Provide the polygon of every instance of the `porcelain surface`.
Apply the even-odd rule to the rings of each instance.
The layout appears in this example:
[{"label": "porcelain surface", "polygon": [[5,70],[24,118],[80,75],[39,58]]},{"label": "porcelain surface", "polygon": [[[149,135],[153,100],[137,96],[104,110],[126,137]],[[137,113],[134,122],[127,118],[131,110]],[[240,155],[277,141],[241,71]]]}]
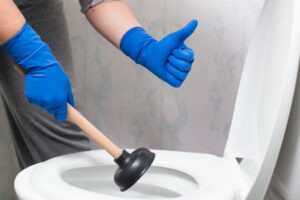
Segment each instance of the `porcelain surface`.
[{"label": "porcelain surface", "polygon": [[172,151],[152,150],[156,155],[156,159],[148,172],[130,189],[126,192],[120,192],[118,188],[113,181],[113,175],[116,168],[110,156],[103,150],[92,151],[68,155],[55,158],[29,168],[19,174],[15,182],[15,186],[20,198],[26,200],[31,200],[34,195],[40,196],[36,200],[50,199],[57,200],[69,199],[78,200],[83,198],[91,200],[98,199],[121,200],[138,199],[136,200],[149,199],[161,199],[198,200],[199,198],[210,199],[230,200],[241,195],[242,192],[248,189],[237,163],[234,159],[221,158],[214,155]]}]

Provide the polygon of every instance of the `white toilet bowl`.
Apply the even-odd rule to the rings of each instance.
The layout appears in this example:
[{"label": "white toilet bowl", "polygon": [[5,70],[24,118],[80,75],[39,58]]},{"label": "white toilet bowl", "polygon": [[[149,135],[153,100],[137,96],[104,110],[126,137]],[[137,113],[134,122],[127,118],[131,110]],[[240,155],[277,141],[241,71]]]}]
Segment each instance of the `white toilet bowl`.
[{"label": "white toilet bowl", "polygon": [[129,190],[125,192],[120,192],[119,188],[115,185],[112,178],[117,167],[109,155],[103,149],[94,151],[72,154],[55,158],[48,161],[28,168],[18,175],[16,179],[15,185],[18,196],[22,199],[40,200],[51,199],[60,200],[73,199],[103,200],[156,199],[181,199],[198,200],[199,198],[206,199],[210,199],[231,200],[242,191],[248,188],[238,164],[235,159],[222,158],[207,154],[190,153],[173,151],[153,150],[156,154],[156,158],[150,170]]},{"label": "white toilet bowl", "polygon": [[223,158],[207,154],[157,150],[153,150],[156,154],[156,158],[151,168],[131,189],[121,193],[113,181],[113,175],[116,168],[112,158],[105,152],[101,150],[72,154],[58,157],[30,167],[19,173],[15,181],[15,188],[18,198],[22,200],[126,200],[133,199],[142,200],[146,199],[215,200],[237,200],[241,199],[254,200],[262,200],[269,184],[277,159],[287,123],[292,102],[297,75],[300,50],[300,0],[266,0],[260,19],[248,51],[236,101],[231,127]]}]

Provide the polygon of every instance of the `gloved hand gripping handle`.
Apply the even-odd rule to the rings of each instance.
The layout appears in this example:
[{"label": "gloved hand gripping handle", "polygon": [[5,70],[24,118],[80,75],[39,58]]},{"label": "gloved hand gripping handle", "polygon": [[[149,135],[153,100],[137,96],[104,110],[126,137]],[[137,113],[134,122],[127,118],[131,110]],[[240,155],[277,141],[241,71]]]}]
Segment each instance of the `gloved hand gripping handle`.
[{"label": "gloved hand gripping handle", "polygon": [[[68,103],[67,104],[67,117],[71,120],[79,127],[88,135],[94,140],[104,149],[109,153],[116,159],[117,159],[121,156],[122,152],[123,151],[110,140],[98,129],[81,114],[81,113]],[[26,72],[18,65],[14,64],[14,67],[19,74],[21,74],[24,78],[26,74]]]}]

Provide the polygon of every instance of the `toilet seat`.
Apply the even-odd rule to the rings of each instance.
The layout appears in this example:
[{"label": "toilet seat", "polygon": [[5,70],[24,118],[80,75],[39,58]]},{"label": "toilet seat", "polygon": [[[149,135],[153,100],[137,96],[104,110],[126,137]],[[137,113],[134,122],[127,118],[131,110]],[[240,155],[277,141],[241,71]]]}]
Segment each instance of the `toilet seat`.
[{"label": "toilet seat", "polygon": [[[248,185],[242,173],[236,160],[231,158],[219,157],[207,154],[194,153],[174,151],[156,150],[151,150],[157,155],[152,167],[162,168],[184,172],[193,178],[198,185],[197,189],[189,194],[173,198],[171,199],[182,200],[204,199],[207,200],[212,199],[216,200],[237,199],[247,190]],[[132,200],[132,198],[123,197],[97,193],[76,187],[66,182],[63,178],[63,174],[67,171],[86,167],[115,165],[109,155],[103,150],[95,150],[93,151],[71,154],[54,158],[42,163],[33,166],[21,172],[17,177],[15,183],[16,190],[23,199],[28,199],[25,194],[32,199],[34,192],[37,200],[45,200],[44,195],[49,199],[65,200],[66,199],[79,200],[83,199],[88,200]],[[179,186],[175,184],[168,184],[172,190],[179,190],[184,186]],[[152,198],[133,198],[138,200],[149,199],[154,199]],[[167,198],[154,198],[155,199],[169,199]],[[119,192],[121,195],[126,193]],[[162,178],[159,182],[163,182]]]}]

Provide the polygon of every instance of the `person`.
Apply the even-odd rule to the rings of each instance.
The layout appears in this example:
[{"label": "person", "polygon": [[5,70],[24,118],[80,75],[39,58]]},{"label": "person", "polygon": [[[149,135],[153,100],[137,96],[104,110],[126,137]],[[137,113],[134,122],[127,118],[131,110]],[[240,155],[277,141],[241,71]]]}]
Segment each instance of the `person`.
[{"label": "person", "polygon": [[[67,103],[75,106],[71,85],[74,80],[72,59],[65,17],[63,11],[62,0],[0,0],[0,90],[7,117],[12,131],[14,145],[19,163],[22,169],[31,165],[62,154],[89,150],[88,139],[77,126],[67,119]],[[122,0],[80,0],[81,10],[95,29],[116,47],[138,64],[143,66],[159,78],[174,87],[180,87],[190,71],[194,58],[193,50],[184,45],[184,41],[193,33],[197,26],[197,20],[193,20],[181,29],[169,34],[160,40],[156,40],[144,30],[127,5]],[[19,64],[26,73],[25,79],[13,70],[13,63]]]}]

